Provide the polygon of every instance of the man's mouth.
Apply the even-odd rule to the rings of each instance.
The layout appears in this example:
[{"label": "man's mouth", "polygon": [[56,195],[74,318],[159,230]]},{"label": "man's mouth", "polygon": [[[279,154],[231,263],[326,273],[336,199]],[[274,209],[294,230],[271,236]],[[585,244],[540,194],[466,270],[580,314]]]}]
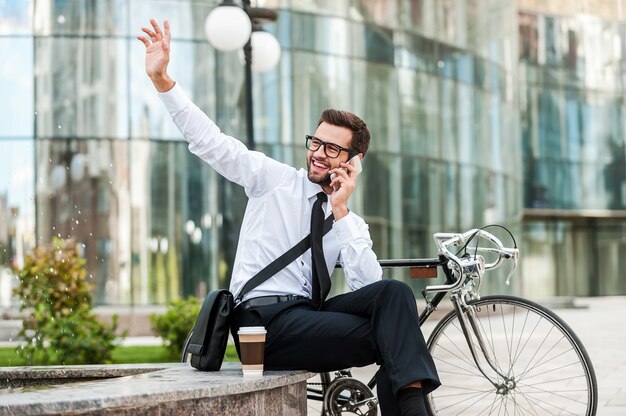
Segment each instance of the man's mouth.
[{"label": "man's mouth", "polygon": [[330,166],[319,161],[314,159],[312,159],[311,162],[311,166],[313,166],[316,170],[320,171],[324,170],[328,170],[330,167]]}]

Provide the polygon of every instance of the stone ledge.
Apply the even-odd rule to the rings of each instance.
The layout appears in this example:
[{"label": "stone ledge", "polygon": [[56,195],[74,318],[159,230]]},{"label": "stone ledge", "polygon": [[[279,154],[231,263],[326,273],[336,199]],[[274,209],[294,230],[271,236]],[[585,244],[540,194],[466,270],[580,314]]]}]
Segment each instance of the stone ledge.
[{"label": "stone ledge", "polygon": [[[220,372],[203,372],[195,370],[187,364],[88,366],[12,367],[0,368],[0,378],[4,380],[48,379],[72,381],[68,384],[60,384],[27,388],[8,388],[0,392],[0,415],[83,414],[109,415],[188,414],[195,412],[221,414],[254,415],[278,414],[291,415],[306,415],[306,382],[313,374],[306,372],[266,371],[262,378],[243,379],[240,363],[225,363]],[[91,380],[80,382],[81,378]]]}]

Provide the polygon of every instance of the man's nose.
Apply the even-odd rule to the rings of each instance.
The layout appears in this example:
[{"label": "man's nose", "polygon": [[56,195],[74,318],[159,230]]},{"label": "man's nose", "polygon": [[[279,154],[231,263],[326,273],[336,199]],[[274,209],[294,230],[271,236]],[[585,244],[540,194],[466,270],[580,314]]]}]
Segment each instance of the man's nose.
[{"label": "man's nose", "polygon": [[314,152],[314,156],[317,158],[322,158],[326,156],[325,151],[325,147],[323,144]]}]

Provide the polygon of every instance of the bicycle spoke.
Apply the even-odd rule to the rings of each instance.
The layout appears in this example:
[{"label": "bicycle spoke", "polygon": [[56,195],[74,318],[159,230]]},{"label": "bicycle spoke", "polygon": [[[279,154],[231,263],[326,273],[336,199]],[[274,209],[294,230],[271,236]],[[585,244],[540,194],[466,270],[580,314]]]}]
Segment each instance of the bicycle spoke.
[{"label": "bicycle spoke", "polygon": [[[458,368],[460,364],[453,364],[452,362],[443,359],[439,357],[437,360],[450,365],[460,370],[463,370],[467,372],[467,374],[479,376],[484,377],[478,370],[475,365],[471,366],[470,369],[462,368]],[[473,364],[473,360],[465,356],[466,360],[464,360],[460,357],[452,352],[448,349],[440,346],[440,348],[459,360],[460,361],[465,364]],[[471,371],[475,369],[477,371]]]},{"label": "bicycle spoke", "polygon": [[494,400],[490,403],[488,403],[486,407],[485,407],[475,416],[479,416],[489,409],[489,413],[486,414],[490,415],[491,413],[491,409],[493,409],[493,406],[497,400],[497,397],[494,397]]},{"label": "bicycle spoke", "polygon": [[[505,338],[507,345],[507,351],[509,348],[509,342],[507,330],[507,325],[504,316],[504,309],[501,305],[499,308],[502,321],[502,324]],[[510,355],[509,357],[509,363],[510,361]]]},{"label": "bicycle spoke", "polygon": [[[463,356],[468,362],[472,362],[473,364],[473,358],[471,358],[471,354],[467,354],[454,342],[453,341],[447,334],[443,334],[450,342]],[[461,324],[453,323],[451,324],[456,328],[459,333],[459,335],[463,335],[463,329],[456,325],[460,325]],[[454,321],[457,322],[459,321]]]},{"label": "bicycle spoke", "polygon": [[[533,337],[541,321],[541,319],[539,319],[535,324],[530,334],[526,337],[526,342],[525,340],[524,344],[520,350],[518,356],[515,357],[513,361],[512,366],[516,366],[514,365],[518,362],[517,361],[521,356],[526,347]],[[530,311],[527,312],[530,314]]]},{"label": "bicycle spoke", "polygon": [[474,389],[463,387],[453,386],[449,386],[452,388],[459,390],[468,390],[471,392],[469,393],[453,393],[445,395],[437,395],[436,397],[439,399],[443,398],[447,398],[470,394],[475,393],[489,393],[494,391],[493,388],[485,390],[484,389],[478,390],[480,389]]},{"label": "bicycle spoke", "polygon": [[[549,373],[562,370],[572,366],[577,366],[581,363],[577,362],[573,362],[573,363],[563,365],[540,373],[525,377],[519,377],[518,380],[522,380],[528,381],[528,380],[547,375]],[[577,376],[569,377],[573,379],[573,378],[584,377],[584,375],[577,375]],[[526,374],[530,374],[530,371],[529,373]],[[546,381],[549,382],[551,381]]]},{"label": "bicycle spoke", "polygon": [[[478,324],[482,331],[483,336],[483,340],[486,340],[489,346],[491,351],[493,364],[502,372],[502,367],[499,363],[495,348],[495,339],[493,334],[493,330],[491,322],[490,311],[487,306],[487,316],[486,320],[488,321],[489,325],[490,338],[485,337],[486,331],[482,323],[483,319],[479,319],[477,316]],[[480,346],[473,342],[478,349],[480,350]]]},{"label": "bicycle spoke", "polygon": [[[527,308],[522,328],[520,331],[519,337],[516,348],[515,352],[513,355],[513,357],[517,357],[520,350],[520,345],[526,326],[528,322],[528,318],[530,314],[530,312]],[[510,372],[515,364],[516,360],[515,358],[514,358],[511,361],[509,370]]]},{"label": "bicycle spoke", "polygon": [[[518,414],[518,409],[522,409],[526,410],[520,405],[522,404],[518,403],[515,397],[515,396],[514,392],[510,397],[509,399],[510,401],[513,405],[513,412],[514,416]],[[519,414],[525,414],[520,411]]]},{"label": "bicycle spoke", "polygon": [[[483,375],[479,373],[457,372],[448,370],[437,370],[440,375],[442,374],[459,375],[467,377],[476,377],[481,379],[485,379],[484,375]],[[437,360],[451,365],[453,365],[452,364],[439,359]]]},{"label": "bicycle spoke", "polygon": [[[537,390],[537,394],[541,393],[559,395],[559,393],[582,393],[588,390],[578,390],[574,389],[566,390],[556,390],[552,389],[548,390],[537,387],[538,384],[545,384],[547,383],[526,384],[522,383],[521,386],[526,388],[531,389]],[[575,402],[580,403],[585,403],[565,396],[561,396]],[[565,378],[558,380],[554,380],[559,382],[564,381],[571,380],[571,378]]]},{"label": "bicycle spoke", "polygon": [[476,397],[478,397],[478,399],[473,402],[468,406],[464,408],[461,412],[456,414],[463,414],[463,412],[485,397],[489,395],[491,392],[486,392],[482,394],[477,394],[472,397],[469,397],[460,401],[461,402],[456,402],[447,406],[442,407],[437,409],[439,410],[437,411],[442,411],[448,409],[453,406],[457,406],[470,400]]},{"label": "bicycle spoke", "polygon": [[563,408],[559,408],[552,403],[540,399],[535,396],[530,396],[526,394],[520,394],[530,403],[532,398],[535,405],[539,407],[543,410],[550,413],[550,415],[555,415],[548,409],[552,408],[557,409],[562,412],[564,411],[573,416],[579,415],[575,413]]},{"label": "bicycle spoke", "polygon": [[[514,393],[514,401],[517,405],[518,407],[522,409],[526,412],[532,412],[536,416],[540,416],[532,406],[532,404],[530,408],[526,408],[521,404],[519,400],[517,400],[517,395],[519,395],[519,393]],[[522,398],[524,398],[523,395]]]},{"label": "bicycle spoke", "polygon": [[[539,357],[533,366],[529,370],[528,367],[530,366],[530,362],[532,361],[532,357],[531,359],[527,365],[527,366],[521,374],[520,377],[521,377],[530,371],[534,368],[541,365],[541,361],[557,346],[564,337],[562,337],[556,341],[554,345],[547,350],[543,355],[543,356]],[[547,336],[544,341],[547,340]]]},{"label": "bicycle spoke", "polygon": [[[569,348],[569,349],[562,351],[559,353],[542,362],[538,362],[536,365],[527,372],[522,375],[525,376],[535,370],[543,366],[548,364],[552,361],[557,359],[565,354],[570,353],[568,352],[573,351],[575,352],[573,348]],[[578,364],[581,362],[577,361],[569,365],[573,365]]]},{"label": "bicycle spoke", "polygon": [[[516,316],[517,307],[514,306],[513,309],[512,323],[511,336],[511,346],[508,352],[509,362],[510,364],[512,361],[512,356],[513,358],[512,351],[513,347],[515,330]],[[510,369],[509,367],[509,372],[506,374],[510,374],[511,367]]]}]

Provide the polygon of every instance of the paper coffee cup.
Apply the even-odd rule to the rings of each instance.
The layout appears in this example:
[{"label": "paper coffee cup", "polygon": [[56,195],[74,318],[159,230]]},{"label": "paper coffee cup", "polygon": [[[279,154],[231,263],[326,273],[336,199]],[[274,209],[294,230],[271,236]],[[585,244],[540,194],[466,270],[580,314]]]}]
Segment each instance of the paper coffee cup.
[{"label": "paper coffee cup", "polygon": [[256,326],[252,327],[240,327],[238,331],[241,358],[243,373],[244,377],[259,377],[263,375],[264,352],[266,333],[267,332],[263,326]]}]

